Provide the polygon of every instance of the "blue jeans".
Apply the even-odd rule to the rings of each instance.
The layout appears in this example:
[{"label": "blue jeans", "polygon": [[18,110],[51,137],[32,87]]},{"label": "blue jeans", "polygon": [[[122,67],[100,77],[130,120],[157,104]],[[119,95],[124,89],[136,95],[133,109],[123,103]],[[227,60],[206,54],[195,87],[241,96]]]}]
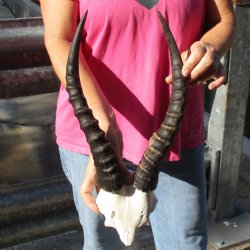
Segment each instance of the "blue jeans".
[{"label": "blue jeans", "polygon": [[[150,218],[155,244],[157,250],[203,250],[207,249],[207,216],[206,189],[203,146],[194,149],[182,151],[182,157],[181,161],[175,162],[163,162],[161,168],[158,185],[155,191],[158,201],[155,211],[151,214]],[[112,250],[118,250],[123,249],[124,245],[120,240],[116,230],[104,226],[104,219],[102,215],[97,215],[85,206],[80,196],[80,186],[84,177],[86,164],[89,157],[60,148],[60,154],[63,168],[66,175],[72,185],[75,204],[79,214],[80,222],[84,230],[84,250],[97,250],[101,249]]]}]

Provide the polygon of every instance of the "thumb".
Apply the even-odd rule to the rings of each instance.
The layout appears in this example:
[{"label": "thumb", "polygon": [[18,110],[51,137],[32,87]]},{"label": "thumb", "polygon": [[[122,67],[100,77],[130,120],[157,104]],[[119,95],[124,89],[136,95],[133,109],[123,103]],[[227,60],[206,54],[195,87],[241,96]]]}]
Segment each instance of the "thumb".
[{"label": "thumb", "polygon": [[[183,63],[186,61],[190,53],[190,50],[187,50],[183,52],[182,51],[181,56]],[[172,78],[172,74],[168,75],[165,79],[165,81],[167,84],[171,84],[173,79]]]},{"label": "thumb", "polygon": [[172,74],[171,74],[165,78],[165,82],[168,84],[171,84],[172,82]]}]

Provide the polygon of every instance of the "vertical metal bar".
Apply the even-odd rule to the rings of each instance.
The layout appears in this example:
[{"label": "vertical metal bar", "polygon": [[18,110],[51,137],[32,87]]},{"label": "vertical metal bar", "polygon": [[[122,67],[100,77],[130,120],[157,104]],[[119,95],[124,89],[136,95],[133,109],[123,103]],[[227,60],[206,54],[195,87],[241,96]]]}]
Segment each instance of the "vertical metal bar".
[{"label": "vertical metal bar", "polygon": [[[216,191],[212,190],[216,193],[216,204],[210,207],[210,212],[216,220],[224,218],[228,218],[234,215],[239,171],[241,156],[242,144],[247,101],[250,70],[250,10],[249,6],[235,6],[235,8],[237,23],[235,42],[230,54],[227,85],[221,86],[216,92],[210,118],[209,125],[208,136],[207,140],[209,145],[215,149],[219,149],[221,152],[219,168],[217,177],[211,175],[211,178],[216,178],[218,179]],[[208,199],[213,200],[214,196]],[[213,195],[210,191],[210,195]]]},{"label": "vertical metal bar", "polygon": [[213,209],[213,211],[216,207],[216,202],[217,194],[218,182],[219,170],[221,151],[219,150],[214,149],[211,147],[209,147],[210,163],[211,161],[210,172],[209,184],[208,201],[208,205],[209,209]]}]

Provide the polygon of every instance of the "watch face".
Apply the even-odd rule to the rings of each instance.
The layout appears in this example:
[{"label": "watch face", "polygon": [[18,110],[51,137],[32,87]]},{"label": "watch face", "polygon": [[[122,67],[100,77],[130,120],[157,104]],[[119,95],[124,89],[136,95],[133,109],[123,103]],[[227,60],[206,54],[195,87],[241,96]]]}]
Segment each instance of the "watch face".
[{"label": "watch face", "polygon": [[149,9],[153,8],[159,1],[160,0],[135,0],[138,2],[142,5]]}]

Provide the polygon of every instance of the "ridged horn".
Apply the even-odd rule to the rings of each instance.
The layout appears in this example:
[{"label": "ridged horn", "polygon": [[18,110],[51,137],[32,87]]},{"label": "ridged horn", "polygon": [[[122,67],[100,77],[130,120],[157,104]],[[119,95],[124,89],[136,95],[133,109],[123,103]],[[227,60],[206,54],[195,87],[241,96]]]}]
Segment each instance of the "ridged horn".
[{"label": "ridged horn", "polygon": [[134,182],[134,186],[138,189],[147,192],[155,189],[157,185],[158,181],[158,177],[160,169],[160,165],[161,161],[168,151],[172,143],[174,136],[179,128],[179,124],[183,115],[185,101],[186,89],[185,79],[181,73],[183,64],[182,60],[175,41],[173,36],[165,20],[158,10],[158,15],[162,26],[164,31],[165,36],[167,40],[171,58],[173,83],[172,84],[172,94],[170,100],[169,106],[167,110],[165,118],[160,127],[157,131],[153,133],[152,137],[150,138],[148,147],[145,152],[140,162],[135,175]]},{"label": "ridged horn", "polygon": [[109,192],[115,192],[121,189],[124,182],[124,178],[120,170],[120,161],[108,140],[106,139],[105,132],[100,129],[98,122],[94,117],[91,110],[88,106],[87,102],[83,94],[80,82],[79,71],[79,62],[78,62],[80,46],[82,37],[82,32],[87,16],[87,10],[79,24],[71,46],[66,67],[66,80],[67,86],[66,86],[69,96],[69,100],[73,107],[75,115],[79,121],[81,130],[84,132],[92,154],[96,168],[97,184],[99,187]]}]

